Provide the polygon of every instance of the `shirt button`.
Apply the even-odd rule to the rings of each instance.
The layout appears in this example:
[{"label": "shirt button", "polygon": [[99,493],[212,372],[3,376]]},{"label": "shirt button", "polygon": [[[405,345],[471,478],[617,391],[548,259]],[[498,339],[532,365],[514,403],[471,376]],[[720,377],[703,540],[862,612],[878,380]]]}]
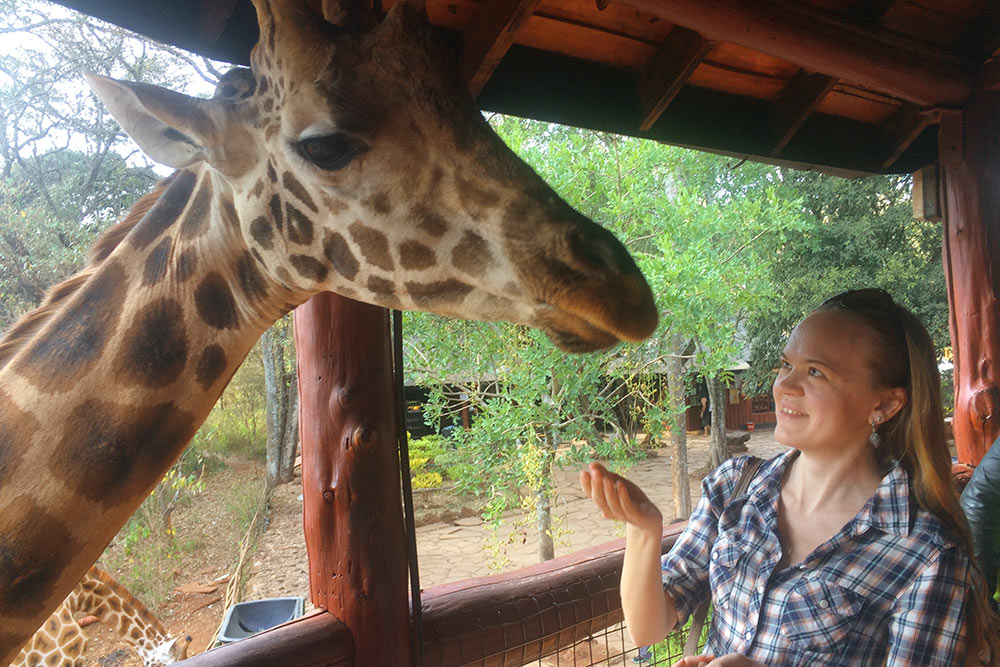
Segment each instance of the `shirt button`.
[{"label": "shirt button", "polygon": [[828,601],[824,599],[819,602],[819,607],[825,609],[829,607],[829,603]]},{"label": "shirt button", "polygon": [[712,556],[712,560],[714,561],[718,561],[720,557],[720,556],[719,552],[713,552]]},{"label": "shirt button", "polygon": [[745,634],[745,639],[748,641],[752,640],[753,636],[753,632],[751,630],[747,630]]}]

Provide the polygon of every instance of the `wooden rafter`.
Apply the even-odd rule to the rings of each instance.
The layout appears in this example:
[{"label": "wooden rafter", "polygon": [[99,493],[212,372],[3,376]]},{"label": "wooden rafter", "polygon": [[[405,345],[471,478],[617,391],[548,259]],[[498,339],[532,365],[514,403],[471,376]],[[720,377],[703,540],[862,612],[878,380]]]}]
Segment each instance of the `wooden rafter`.
[{"label": "wooden rafter", "polygon": [[800,70],[784,89],[774,104],[770,113],[775,139],[771,154],[775,156],[779,155],[788,143],[830,91],[837,82],[836,78],[821,74],[812,74]]},{"label": "wooden rafter", "polygon": [[885,170],[891,167],[896,161],[931,122],[935,121],[935,115],[932,111],[922,110],[914,104],[904,103],[894,114],[884,121],[881,127],[882,139],[881,144],[887,148],[887,154],[881,165]]},{"label": "wooden rafter", "polygon": [[643,131],[648,130],[662,114],[713,46],[713,43],[703,39],[695,32],[678,26],[674,27],[638,80],[638,93],[642,117],[639,128]]},{"label": "wooden rafter", "polygon": [[460,62],[460,69],[471,93],[475,96],[480,92],[513,42],[518,30],[531,16],[541,0],[492,0],[483,3],[465,31],[465,46]]},{"label": "wooden rafter", "polygon": [[853,22],[869,27],[875,27],[881,25],[885,17],[892,12],[895,7],[903,3],[906,0],[855,0],[848,9],[847,14]]},{"label": "wooden rafter", "polygon": [[973,84],[971,67],[949,53],[878,29],[867,29],[815,12],[807,12],[795,5],[771,2],[761,3],[736,0],[618,0],[639,10],[698,32],[705,39],[736,44],[789,61],[808,71],[821,73],[925,106],[958,105],[970,98]]},{"label": "wooden rafter", "polygon": [[199,33],[199,37],[210,44],[214,44],[222,34],[236,7],[238,0],[201,0],[199,10],[201,18]]}]

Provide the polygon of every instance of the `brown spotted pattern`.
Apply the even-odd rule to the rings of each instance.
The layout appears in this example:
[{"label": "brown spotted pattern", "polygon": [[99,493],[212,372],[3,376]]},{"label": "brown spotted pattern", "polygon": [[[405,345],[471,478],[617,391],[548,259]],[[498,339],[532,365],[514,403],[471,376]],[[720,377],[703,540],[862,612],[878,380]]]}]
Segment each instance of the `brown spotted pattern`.
[{"label": "brown spotted pattern", "polygon": [[168,402],[144,406],[121,405],[92,398],[83,401],[73,409],[63,428],[62,442],[52,459],[46,462],[50,471],[81,497],[110,508],[141,493],[148,485],[147,479],[155,479],[174,459],[196,430],[191,415]]},{"label": "brown spotted pattern", "polygon": [[372,227],[366,226],[360,221],[355,221],[350,225],[349,230],[352,240],[358,245],[365,259],[369,264],[388,271],[392,271],[394,266],[389,247],[388,239],[384,233]]},{"label": "brown spotted pattern", "polygon": [[[83,664],[88,642],[85,633],[74,617],[88,615],[96,616],[136,650],[146,667],[158,667],[178,662],[186,658],[190,637],[172,639],[161,622],[150,612],[146,606],[106,572],[93,566],[23,648],[10,667],[27,667],[31,665],[54,665],[77,667]],[[5,637],[0,633],[0,644]]]},{"label": "brown spotted pattern", "polygon": [[125,272],[119,265],[112,263],[102,267],[70,301],[69,305],[58,313],[47,335],[36,340],[30,345],[18,364],[18,371],[36,386],[70,386],[96,364],[108,341],[115,333],[124,303],[126,289]]},{"label": "brown spotted pattern", "polygon": [[184,368],[188,357],[188,342],[181,305],[175,300],[162,298],[150,303],[141,310],[125,332],[122,348],[115,357],[115,377],[124,384],[151,387],[164,387],[176,382]]}]

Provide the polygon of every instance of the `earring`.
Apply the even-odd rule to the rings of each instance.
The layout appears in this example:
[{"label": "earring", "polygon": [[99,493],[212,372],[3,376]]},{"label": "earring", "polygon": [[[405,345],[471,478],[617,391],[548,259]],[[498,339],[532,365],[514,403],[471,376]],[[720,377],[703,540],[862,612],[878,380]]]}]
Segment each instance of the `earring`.
[{"label": "earring", "polygon": [[875,417],[871,423],[872,427],[872,431],[869,437],[869,441],[873,448],[878,449],[882,444],[883,440],[882,436],[878,433],[877,429],[881,419],[880,417]]}]

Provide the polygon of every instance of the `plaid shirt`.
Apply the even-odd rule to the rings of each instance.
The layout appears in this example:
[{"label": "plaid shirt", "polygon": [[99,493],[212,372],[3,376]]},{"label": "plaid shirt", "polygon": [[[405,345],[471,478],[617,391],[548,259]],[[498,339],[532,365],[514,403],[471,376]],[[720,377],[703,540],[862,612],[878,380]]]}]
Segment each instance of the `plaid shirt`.
[{"label": "plaid shirt", "polygon": [[784,470],[797,452],[793,450],[764,463],[743,497],[725,507],[748,457],[728,460],[704,480],[702,497],[686,528],[671,551],[662,560],[664,589],[673,596],[680,614],[686,617],[711,594],[714,610],[706,652],[720,656],[735,652],[772,666],[861,665],[960,665],[965,649],[963,615],[971,582],[969,558],[944,524],[910,500],[907,474],[898,464],[886,473],[873,496],[853,519],[800,563],[778,570],[781,549],[777,533],[780,485]]}]

